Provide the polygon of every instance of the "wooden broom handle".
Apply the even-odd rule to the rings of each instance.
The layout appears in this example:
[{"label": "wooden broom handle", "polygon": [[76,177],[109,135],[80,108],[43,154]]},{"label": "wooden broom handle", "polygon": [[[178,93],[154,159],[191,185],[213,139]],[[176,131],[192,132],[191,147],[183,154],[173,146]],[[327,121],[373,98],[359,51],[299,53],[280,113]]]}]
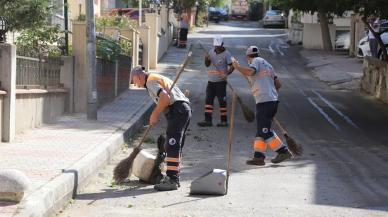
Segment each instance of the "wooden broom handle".
[{"label": "wooden broom handle", "polygon": [[229,177],[230,173],[231,159],[231,155],[233,138],[234,122],[235,118],[236,102],[237,96],[234,92],[232,100],[232,106],[230,124],[228,136],[228,156],[227,165],[227,169],[226,174],[227,172],[226,187],[226,191],[228,191]]},{"label": "wooden broom handle", "polygon": [[152,125],[148,125],[148,126],[143,135],[141,140],[137,146],[136,147],[136,148],[140,148],[143,143],[145,140],[145,139],[149,132],[152,127]]},{"label": "wooden broom handle", "polygon": [[171,86],[168,91],[168,94],[170,94],[173,88],[177,82],[180,77],[180,76],[184,70],[187,65],[189,60],[192,56],[192,52],[190,51],[186,57],[183,63],[179,69],[178,68],[177,75],[174,80]]}]

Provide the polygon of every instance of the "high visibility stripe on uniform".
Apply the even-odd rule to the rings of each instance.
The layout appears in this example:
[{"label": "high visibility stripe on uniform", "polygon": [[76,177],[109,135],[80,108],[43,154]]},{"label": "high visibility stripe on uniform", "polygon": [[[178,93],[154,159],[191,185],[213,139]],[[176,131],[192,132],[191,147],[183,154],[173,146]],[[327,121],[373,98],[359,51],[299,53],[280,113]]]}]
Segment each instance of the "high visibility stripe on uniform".
[{"label": "high visibility stripe on uniform", "polygon": [[266,142],[270,147],[272,150],[276,150],[282,145],[282,141],[280,139],[275,133],[274,136],[266,140]]},{"label": "high visibility stripe on uniform", "polygon": [[148,77],[147,81],[148,80],[153,81],[159,81],[160,84],[163,88],[167,90],[168,89],[167,84],[170,82],[167,79],[169,78],[164,78],[159,75],[151,73]]},{"label": "high visibility stripe on uniform", "polygon": [[170,162],[179,163],[180,162],[180,158],[166,157],[166,162]]},{"label": "high visibility stripe on uniform", "polygon": [[264,152],[266,150],[267,146],[266,142],[262,139],[264,138],[258,137],[256,139],[255,137],[254,146],[253,144],[254,151]]},{"label": "high visibility stripe on uniform", "polygon": [[205,108],[209,108],[213,109],[213,105],[205,105]]},{"label": "high visibility stripe on uniform", "polygon": [[167,166],[167,170],[174,171],[179,171],[179,166]]},{"label": "high visibility stripe on uniform", "polygon": [[221,116],[226,116],[227,114],[227,112],[221,112]]},{"label": "high visibility stripe on uniform", "polygon": [[220,111],[227,111],[227,108],[222,108],[221,106]]},{"label": "high visibility stripe on uniform", "polygon": [[209,110],[207,109],[206,108],[205,113],[213,113],[213,110]]},{"label": "high visibility stripe on uniform", "polygon": [[213,75],[224,75],[225,74],[224,71],[218,70],[208,70],[208,74]]}]

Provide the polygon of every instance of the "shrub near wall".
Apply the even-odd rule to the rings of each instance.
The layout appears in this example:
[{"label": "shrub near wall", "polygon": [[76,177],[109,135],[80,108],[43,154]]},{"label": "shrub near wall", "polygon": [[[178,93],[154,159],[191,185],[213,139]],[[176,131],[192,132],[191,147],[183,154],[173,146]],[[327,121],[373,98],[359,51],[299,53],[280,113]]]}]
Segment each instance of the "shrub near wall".
[{"label": "shrub near wall", "polygon": [[361,86],[363,90],[381,100],[386,103],[388,103],[388,89],[387,91],[388,83],[388,63],[371,57],[367,57],[364,59],[363,74],[364,74],[361,82]]}]

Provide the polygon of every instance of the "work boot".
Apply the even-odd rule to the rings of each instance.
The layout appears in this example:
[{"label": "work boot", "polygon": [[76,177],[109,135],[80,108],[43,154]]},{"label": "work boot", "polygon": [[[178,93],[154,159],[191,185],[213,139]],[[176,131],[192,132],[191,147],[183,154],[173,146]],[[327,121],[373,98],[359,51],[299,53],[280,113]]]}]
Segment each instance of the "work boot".
[{"label": "work boot", "polygon": [[213,125],[211,121],[205,121],[207,120],[200,122],[197,123],[198,126],[203,127],[212,127]]},{"label": "work boot", "polygon": [[224,121],[223,121],[219,123],[218,122],[217,127],[228,127],[228,123]]},{"label": "work boot", "polygon": [[167,176],[165,176],[162,181],[158,184],[154,185],[154,189],[158,191],[168,191],[177,190],[180,186],[179,182],[178,180],[174,180]]},{"label": "work boot", "polygon": [[256,158],[258,157],[254,157],[246,161],[247,166],[248,165],[251,165],[264,166],[265,164],[264,158],[262,157]]},{"label": "work boot", "polygon": [[287,149],[285,152],[279,153],[272,159],[271,160],[272,163],[277,164],[289,159],[291,159],[292,155]]}]

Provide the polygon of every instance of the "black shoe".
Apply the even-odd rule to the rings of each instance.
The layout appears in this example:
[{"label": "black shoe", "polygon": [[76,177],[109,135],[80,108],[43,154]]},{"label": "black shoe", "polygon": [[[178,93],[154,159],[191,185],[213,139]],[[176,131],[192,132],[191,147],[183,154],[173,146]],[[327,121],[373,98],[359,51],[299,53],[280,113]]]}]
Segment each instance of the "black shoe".
[{"label": "black shoe", "polygon": [[261,158],[254,158],[256,157],[252,158],[246,161],[247,166],[248,165],[251,165],[264,166],[265,164],[264,158],[260,157]]},{"label": "black shoe", "polygon": [[154,185],[154,189],[158,191],[168,191],[177,190],[180,186],[179,182],[178,180],[174,180],[167,176],[165,176],[162,181],[158,184]]},{"label": "black shoe", "polygon": [[208,121],[201,121],[203,122],[198,122],[197,125],[201,127],[212,127],[213,126],[212,122]]},{"label": "black shoe", "polygon": [[272,159],[271,160],[272,163],[277,164],[289,159],[291,159],[292,155],[288,150],[287,151],[283,153],[279,153]]},{"label": "black shoe", "polygon": [[221,122],[217,124],[217,127],[228,127],[228,123],[226,122]]}]

